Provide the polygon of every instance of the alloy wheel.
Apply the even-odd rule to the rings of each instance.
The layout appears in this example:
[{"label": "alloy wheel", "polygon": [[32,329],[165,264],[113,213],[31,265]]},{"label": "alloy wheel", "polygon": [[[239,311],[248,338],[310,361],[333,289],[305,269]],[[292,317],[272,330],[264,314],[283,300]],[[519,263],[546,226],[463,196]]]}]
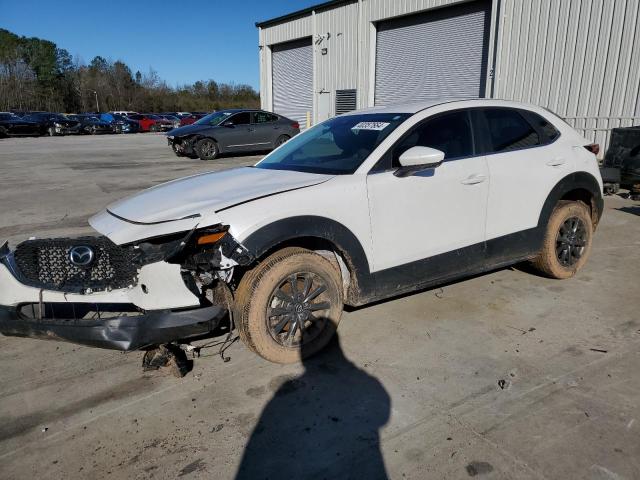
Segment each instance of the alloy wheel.
[{"label": "alloy wheel", "polygon": [[561,265],[568,267],[575,265],[580,259],[584,253],[587,241],[587,230],[582,220],[577,217],[570,217],[564,221],[559,230],[556,239],[556,252],[557,258]]},{"label": "alloy wheel", "polygon": [[322,331],[326,325],[328,320],[322,313],[328,311],[331,307],[325,282],[318,275],[308,272],[299,272],[291,275],[283,280],[273,291],[268,302],[266,312],[268,330],[273,339],[282,346],[289,347],[298,347],[314,340]]},{"label": "alloy wheel", "polygon": [[214,142],[212,141],[207,141],[205,142],[204,142],[201,148],[201,152],[205,158],[210,158],[214,156],[217,152],[217,148]]}]

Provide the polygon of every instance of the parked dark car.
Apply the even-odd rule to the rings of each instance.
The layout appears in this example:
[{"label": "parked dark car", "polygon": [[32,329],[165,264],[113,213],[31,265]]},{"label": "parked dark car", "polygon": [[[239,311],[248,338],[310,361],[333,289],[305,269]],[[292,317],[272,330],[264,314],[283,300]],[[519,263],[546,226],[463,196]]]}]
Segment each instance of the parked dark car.
[{"label": "parked dark car", "polygon": [[79,114],[77,115],[68,115],[67,118],[80,122],[80,126],[79,133],[96,135],[94,134],[114,133],[114,127],[108,122],[101,120],[98,116],[89,114]]},{"label": "parked dark car", "polygon": [[99,115],[100,119],[111,124],[113,128],[115,133],[136,133],[140,131],[140,127],[138,122],[130,119],[122,115],[117,114],[113,113],[103,113]]},{"label": "parked dark car", "polygon": [[25,120],[21,118],[13,113],[5,112],[0,112],[0,137],[13,136],[38,136],[46,132],[39,123]]},{"label": "parked dark car", "polygon": [[220,153],[232,153],[271,150],[281,145],[299,132],[299,124],[291,119],[260,110],[236,109],[231,109],[215,112],[204,117],[192,124],[171,131],[167,135],[169,145],[178,156],[198,157],[203,160],[215,159]]},{"label": "parked dark car", "polygon": [[22,118],[26,120],[38,123],[43,130],[50,136],[59,135],[63,135],[79,133],[80,127],[80,122],[76,120],[72,120],[63,115],[58,113],[42,112],[33,112]]}]

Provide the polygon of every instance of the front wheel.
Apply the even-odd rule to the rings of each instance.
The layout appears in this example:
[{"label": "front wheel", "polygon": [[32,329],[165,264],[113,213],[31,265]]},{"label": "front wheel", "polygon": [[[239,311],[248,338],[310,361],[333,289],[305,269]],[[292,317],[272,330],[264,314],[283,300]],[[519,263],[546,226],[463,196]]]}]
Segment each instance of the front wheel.
[{"label": "front wheel", "polygon": [[49,136],[55,136],[56,132],[55,131],[55,127],[51,126],[50,128],[49,126],[47,132]]},{"label": "front wheel", "polygon": [[535,268],[548,277],[559,279],[569,278],[575,275],[585,264],[591,249],[593,230],[593,225],[589,210],[584,203],[576,201],[560,201],[554,210],[548,222],[542,249],[538,255],[532,262]]},{"label": "front wheel", "polygon": [[209,138],[204,138],[196,142],[194,149],[196,153],[201,160],[212,160],[216,158],[219,154],[219,150],[218,146],[214,140]]},{"label": "front wheel", "polygon": [[245,274],[237,290],[234,315],[241,339],[252,350],[267,360],[278,363],[294,363],[315,354],[327,345],[336,331],[343,309],[343,297],[339,271],[329,260],[311,251],[295,247],[289,247],[276,252]]}]

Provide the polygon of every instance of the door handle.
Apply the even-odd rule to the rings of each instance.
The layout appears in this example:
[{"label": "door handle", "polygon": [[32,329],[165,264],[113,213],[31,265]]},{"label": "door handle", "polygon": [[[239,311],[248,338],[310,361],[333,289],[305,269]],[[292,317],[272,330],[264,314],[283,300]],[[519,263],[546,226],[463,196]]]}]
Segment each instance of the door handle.
[{"label": "door handle", "polygon": [[554,167],[563,165],[566,162],[564,158],[555,158],[551,160],[549,160],[546,164],[546,165]]},{"label": "door handle", "polygon": [[486,176],[481,174],[473,174],[466,178],[461,181],[462,184],[467,185],[472,185],[481,183],[485,181],[486,180]]}]

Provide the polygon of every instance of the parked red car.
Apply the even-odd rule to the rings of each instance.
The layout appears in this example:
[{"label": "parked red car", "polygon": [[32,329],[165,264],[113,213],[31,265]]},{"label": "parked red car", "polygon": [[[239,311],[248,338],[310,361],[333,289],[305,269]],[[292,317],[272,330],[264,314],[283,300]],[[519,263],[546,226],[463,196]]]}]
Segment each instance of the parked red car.
[{"label": "parked red car", "polygon": [[132,114],[127,117],[138,122],[140,126],[140,132],[150,132],[165,131],[169,130],[174,127],[172,123],[156,115],[150,114]]},{"label": "parked red car", "polygon": [[180,127],[193,124],[194,122],[207,115],[206,113],[195,113],[187,116],[181,117],[180,122]]}]

